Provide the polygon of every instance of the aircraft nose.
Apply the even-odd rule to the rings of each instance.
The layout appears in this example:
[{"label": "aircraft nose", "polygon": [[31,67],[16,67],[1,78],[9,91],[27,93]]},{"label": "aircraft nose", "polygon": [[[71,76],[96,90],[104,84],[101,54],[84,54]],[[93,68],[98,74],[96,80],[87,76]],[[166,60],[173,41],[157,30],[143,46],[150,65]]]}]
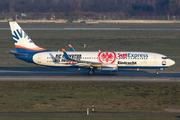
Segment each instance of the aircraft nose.
[{"label": "aircraft nose", "polygon": [[175,64],[175,61],[171,59],[169,61],[169,66],[171,66]]}]

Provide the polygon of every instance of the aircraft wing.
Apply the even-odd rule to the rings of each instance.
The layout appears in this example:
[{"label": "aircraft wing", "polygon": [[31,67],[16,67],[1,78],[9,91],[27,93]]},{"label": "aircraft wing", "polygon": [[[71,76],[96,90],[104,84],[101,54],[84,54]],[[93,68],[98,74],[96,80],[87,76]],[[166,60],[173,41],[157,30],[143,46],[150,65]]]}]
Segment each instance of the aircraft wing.
[{"label": "aircraft wing", "polygon": [[67,60],[76,61],[78,63],[79,63],[80,66],[91,66],[98,67],[102,65],[102,63],[89,61],[77,60],[71,59],[68,55],[64,49],[62,49],[63,52],[65,57]]}]

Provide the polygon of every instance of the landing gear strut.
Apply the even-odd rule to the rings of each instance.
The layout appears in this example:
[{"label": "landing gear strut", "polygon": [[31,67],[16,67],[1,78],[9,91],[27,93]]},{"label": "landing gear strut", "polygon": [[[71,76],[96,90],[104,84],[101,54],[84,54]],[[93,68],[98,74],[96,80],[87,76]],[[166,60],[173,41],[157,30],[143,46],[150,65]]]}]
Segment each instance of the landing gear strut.
[{"label": "landing gear strut", "polygon": [[159,71],[157,69],[156,74],[157,75],[159,75]]},{"label": "landing gear strut", "polygon": [[94,71],[93,69],[90,69],[88,73],[89,75],[93,75]]}]

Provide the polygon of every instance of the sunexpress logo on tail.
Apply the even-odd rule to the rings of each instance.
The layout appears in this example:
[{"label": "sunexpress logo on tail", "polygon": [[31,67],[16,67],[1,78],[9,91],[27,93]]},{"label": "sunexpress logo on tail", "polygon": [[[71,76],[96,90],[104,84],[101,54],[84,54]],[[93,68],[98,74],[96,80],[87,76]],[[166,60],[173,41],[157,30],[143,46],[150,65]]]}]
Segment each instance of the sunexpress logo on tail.
[{"label": "sunexpress logo on tail", "polygon": [[135,59],[144,58],[148,58],[148,54],[139,54],[125,53],[118,53],[118,54],[119,59],[123,59],[130,58]]},{"label": "sunexpress logo on tail", "polygon": [[18,40],[23,39],[23,38],[27,40],[31,40],[28,42],[33,43],[32,41],[25,32],[21,29],[20,30],[16,29],[17,30],[12,32],[15,34],[12,35],[15,43],[18,43]]}]

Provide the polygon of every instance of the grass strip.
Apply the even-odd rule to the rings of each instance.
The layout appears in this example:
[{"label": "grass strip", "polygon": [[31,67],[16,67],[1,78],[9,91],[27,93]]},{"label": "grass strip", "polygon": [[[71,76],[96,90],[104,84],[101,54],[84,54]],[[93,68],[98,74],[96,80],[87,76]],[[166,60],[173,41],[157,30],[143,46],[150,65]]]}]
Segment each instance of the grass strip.
[{"label": "grass strip", "polygon": [[94,105],[96,111],[117,112],[166,112],[163,110],[167,108],[172,109],[180,109],[179,105],[180,93],[180,83],[152,82],[78,82],[80,81],[74,82],[57,82],[49,80],[50,82],[5,82],[0,82],[0,112],[43,112],[66,111],[86,111],[86,108],[91,108],[92,105]]}]

